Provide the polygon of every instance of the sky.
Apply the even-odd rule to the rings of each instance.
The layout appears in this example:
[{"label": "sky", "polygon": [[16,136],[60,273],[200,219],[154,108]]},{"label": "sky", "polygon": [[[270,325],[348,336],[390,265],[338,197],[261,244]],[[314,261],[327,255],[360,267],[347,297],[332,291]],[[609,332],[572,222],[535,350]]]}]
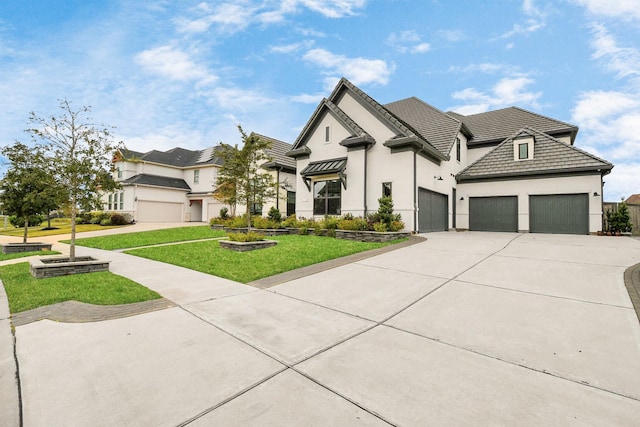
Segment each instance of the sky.
[{"label": "sky", "polygon": [[415,96],[441,110],[469,114],[516,106],[579,126],[575,146],[612,162],[616,167],[605,178],[605,200],[616,201],[640,191],[640,0],[211,0],[16,0],[0,2],[0,143],[4,146],[18,140],[26,143],[29,112],[45,117],[59,114],[58,100],[66,98],[76,107],[90,106],[93,121],[114,126],[114,136],[134,151],[165,150],[178,146],[196,151],[220,143],[241,143],[237,127],[293,143],[322,98],[328,97],[340,77],[346,77],[381,104]]}]

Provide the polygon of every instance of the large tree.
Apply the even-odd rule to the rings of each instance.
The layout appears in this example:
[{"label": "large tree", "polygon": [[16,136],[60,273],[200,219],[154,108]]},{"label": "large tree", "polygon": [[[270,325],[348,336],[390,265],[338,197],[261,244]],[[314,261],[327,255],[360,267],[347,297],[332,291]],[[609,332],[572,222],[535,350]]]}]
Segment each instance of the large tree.
[{"label": "large tree", "polygon": [[266,150],[271,148],[271,143],[254,133],[247,135],[242,128],[238,126],[242,139],[243,144],[241,148],[222,143],[215,154],[223,160],[223,164],[219,170],[216,180],[216,197],[223,202],[233,206],[237,203],[244,204],[246,209],[247,228],[251,227],[252,208],[256,206],[262,206],[266,201],[276,196],[276,183],[271,174],[267,171],[261,168],[261,165],[271,160],[266,154]]},{"label": "large tree", "polygon": [[29,147],[22,143],[17,142],[12,145],[3,147],[0,151],[10,163],[9,167],[0,184],[0,200],[5,211],[23,219],[24,227],[23,242],[26,243],[30,218],[40,214],[48,214],[52,210],[60,206],[62,202],[60,195],[60,187],[48,165],[45,157],[40,147]]},{"label": "large tree", "polygon": [[112,164],[112,157],[121,144],[114,142],[110,127],[103,124],[96,124],[87,116],[92,109],[86,105],[75,110],[67,99],[59,100],[59,106],[62,111],[60,115],[43,118],[32,112],[29,121],[32,126],[28,131],[46,152],[50,160],[57,180],[65,190],[70,208],[71,231],[70,254],[71,261],[75,260],[76,219],[79,207],[93,204],[100,191],[108,192],[118,187],[111,174]]}]

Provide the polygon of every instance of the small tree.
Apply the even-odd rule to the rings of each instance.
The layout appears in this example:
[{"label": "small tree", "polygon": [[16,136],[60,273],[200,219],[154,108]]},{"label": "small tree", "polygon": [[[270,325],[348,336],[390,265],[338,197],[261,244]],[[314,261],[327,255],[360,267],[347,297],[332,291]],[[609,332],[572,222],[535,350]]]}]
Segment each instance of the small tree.
[{"label": "small tree", "polygon": [[631,223],[629,210],[626,202],[622,201],[618,206],[616,212],[609,210],[607,213],[607,220],[609,224],[609,228],[613,231],[618,232],[631,232],[632,230],[633,224]]},{"label": "small tree", "polygon": [[252,206],[262,206],[268,200],[275,196],[275,182],[271,174],[260,167],[260,166],[271,159],[266,155],[265,150],[271,147],[271,143],[261,138],[255,134],[247,135],[242,128],[237,126],[242,137],[243,146],[240,148],[226,144],[222,144],[216,154],[225,162],[218,171],[215,194],[218,199],[232,206],[238,203],[244,204],[246,208],[247,228],[251,227]]},{"label": "small tree", "polygon": [[47,166],[45,157],[40,147],[31,148],[19,142],[9,146],[3,147],[0,151],[10,162],[10,166],[0,185],[0,199],[6,211],[20,218],[19,222],[24,224],[23,243],[27,242],[28,231],[30,218],[40,214],[48,214],[50,210],[59,207],[62,201],[60,197],[60,188],[53,175]]},{"label": "small tree", "polygon": [[27,130],[47,153],[57,180],[65,191],[65,195],[69,203],[71,226],[70,259],[75,260],[76,218],[80,206],[90,206],[96,199],[99,191],[109,192],[119,187],[111,177],[111,157],[122,144],[113,142],[110,127],[94,124],[86,115],[92,110],[87,106],[74,110],[68,100],[59,100],[59,106],[62,111],[61,115],[42,118],[32,112],[29,121],[33,127]]}]

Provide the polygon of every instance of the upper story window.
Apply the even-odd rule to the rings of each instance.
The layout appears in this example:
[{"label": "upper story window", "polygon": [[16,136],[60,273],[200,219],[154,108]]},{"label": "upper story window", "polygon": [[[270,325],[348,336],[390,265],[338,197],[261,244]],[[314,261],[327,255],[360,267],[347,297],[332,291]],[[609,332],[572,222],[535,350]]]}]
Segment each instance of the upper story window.
[{"label": "upper story window", "polygon": [[520,160],[527,159],[528,157],[528,144],[526,143],[522,143],[518,144],[518,157]]},{"label": "upper story window", "polygon": [[460,138],[456,138],[456,159],[459,163],[461,160],[461,143]]},{"label": "upper story window", "polygon": [[193,171],[193,182],[197,184],[198,182],[199,184],[199,178],[200,170],[197,170],[197,169]]},{"label": "upper story window", "polygon": [[513,143],[514,159],[515,161],[519,161],[531,159],[534,157],[534,137],[527,135],[514,139]]},{"label": "upper story window", "polygon": [[117,169],[117,178],[120,178],[118,179],[122,178],[122,170],[119,166]]},{"label": "upper story window", "polygon": [[325,129],[325,143],[329,143],[330,141],[330,126],[326,126]]}]

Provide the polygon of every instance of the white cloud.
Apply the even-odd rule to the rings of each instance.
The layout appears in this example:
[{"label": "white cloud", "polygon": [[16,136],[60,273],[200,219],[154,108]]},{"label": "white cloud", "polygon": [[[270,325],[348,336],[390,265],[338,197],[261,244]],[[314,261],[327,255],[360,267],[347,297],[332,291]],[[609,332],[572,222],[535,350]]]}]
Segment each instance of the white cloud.
[{"label": "white cloud", "polygon": [[325,95],[324,93],[316,94],[308,94],[304,93],[302,94],[296,95],[289,97],[290,100],[296,102],[306,104],[317,104],[322,100]]},{"label": "white cloud", "polygon": [[409,30],[398,33],[391,33],[387,39],[387,44],[388,44],[401,53],[423,53],[430,50],[430,44],[422,41],[422,37],[414,30]]},{"label": "white cloud", "polygon": [[619,47],[615,39],[602,24],[593,24],[593,33],[592,46],[594,49],[593,58],[601,61],[608,70],[616,73],[618,78],[629,77],[631,76],[636,78],[640,76],[640,53],[636,48],[628,47]]},{"label": "white cloud", "polygon": [[362,8],[366,5],[366,0],[299,0],[299,3],[312,10],[330,18],[338,18],[355,15],[357,14],[357,10]]},{"label": "white cloud", "polygon": [[521,23],[515,23],[510,31],[503,34],[500,38],[508,38],[515,35],[532,33],[545,27],[546,23],[547,13],[536,6],[534,0],[523,0],[522,11],[527,18]]},{"label": "white cloud", "polygon": [[305,49],[309,49],[314,45],[314,41],[311,40],[283,45],[271,46],[269,50],[273,53],[281,53],[285,54],[292,53]]},{"label": "white cloud", "polygon": [[162,46],[152,49],[146,50],[138,54],[135,58],[137,62],[149,71],[174,80],[183,81],[189,81],[196,80],[202,83],[212,83],[218,79],[204,67],[199,65],[192,61],[189,55],[183,51],[173,46]]},{"label": "white cloud", "polygon": [[480,72],[488,74],[494,74],[500,72],[508,72],[515,71],[514,67],[503,64],[491,63],[481,63],[477,64],[470,64],[464,67],[458,66],[451,66],[448,70],[452,72],[456,72],[471,73]]},{"label": "white cloud", "polygon": [[440,37],[450,42],[456,42],[464,40],[466,37],[463,31],[459,30],[439,30],[437,33]]},{"label": "white cloud", "polygon": [[489,93],[483,92],[473,88],[469,88],[456,92],[452,96],[453,98],[464,102],[464,104],[449,108],[461,114],[473,114],[514,105],[520,105],[531,106],[535,108],[539,107],[538,100],[542,94],[541,92],[533,92],[525,90],[528,86],[534,83],[534,80],[526,76],[504,77],[494,85]]},{"label": "white cloud", "polygon": [[342,76],[344,76],[357,85],[366,84],[374,84],[387,85],[391,74],[394,70],[394,66],[388,64],[384,61],[379,59],[351,58],[341,55],[334,54],[324,49],[312,49],[305,54],[303,58],[304,60],[324,69],[325,79],[325,87],[330,90],[334,87],[337,80]]},{"label": "white cloud", "polygon": [[640,6],[637,0],[571,0],[576,4],[586,7],[589,12],[593,14],[598,15],[626,20],[636,19],[640,19]]}]

